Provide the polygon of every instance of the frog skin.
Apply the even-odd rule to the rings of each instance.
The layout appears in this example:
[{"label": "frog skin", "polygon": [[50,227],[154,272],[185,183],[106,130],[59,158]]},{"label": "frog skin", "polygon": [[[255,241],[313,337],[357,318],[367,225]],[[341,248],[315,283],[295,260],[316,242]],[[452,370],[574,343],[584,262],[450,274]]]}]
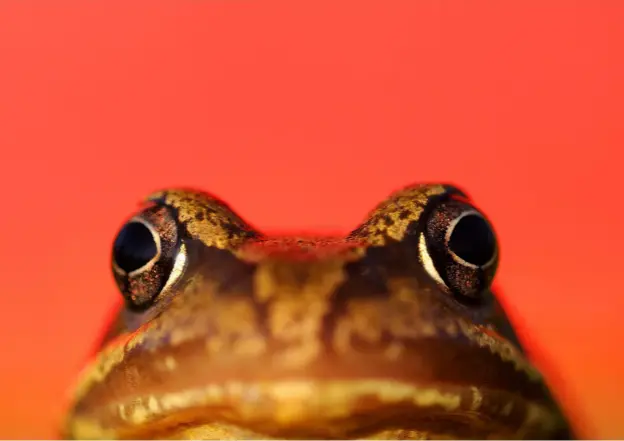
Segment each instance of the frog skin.
[{"label": "frog skin", "polygon": [[360,226],[344,237],[268,236],[252,227],[223,202],[210,194],[184,189],[165,190],[150,195],[142,208],[122,227],[113,245],[112,269],[124,300],[102,343],[78,381],[62,434],[67,438],[112,439],[336,439],[570,439],[574,434],[541,376],[524,353],[491,286],[498,262],[498,243],[489,221],[461,189],[447,184],[416,184],[397,191],[374,209]]}]

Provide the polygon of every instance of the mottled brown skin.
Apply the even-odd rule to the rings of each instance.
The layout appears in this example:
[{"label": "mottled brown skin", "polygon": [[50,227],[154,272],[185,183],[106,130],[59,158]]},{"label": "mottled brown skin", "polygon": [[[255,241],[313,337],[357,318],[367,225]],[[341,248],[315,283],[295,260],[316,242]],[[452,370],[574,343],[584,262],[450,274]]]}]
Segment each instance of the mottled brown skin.
[{"label": "mottled brown skin", "polygon": [[465,195],[449,185],[415,185],[397,192],[375,209],[363,224],[346,237],[268,237],[251,227],[222,202],[206,193],[181,190],[162,191],[149,197],[149,207],[167,207],[177,228],[176,252],[186,255],[182,265],[172,270],[172,282],[139,308],[128,300],[110,328],[102,346],[81,377],[63,434],[71,438],[178,438],[229,439],[260,438],[497,439],[510,438],[563,439],[571,437],[570,429],[540,376],[523,355],[504,312],[486,285],[476,299],[462,299],[429,274],[418,244],[429,207],[453,196],[469,203]]}]

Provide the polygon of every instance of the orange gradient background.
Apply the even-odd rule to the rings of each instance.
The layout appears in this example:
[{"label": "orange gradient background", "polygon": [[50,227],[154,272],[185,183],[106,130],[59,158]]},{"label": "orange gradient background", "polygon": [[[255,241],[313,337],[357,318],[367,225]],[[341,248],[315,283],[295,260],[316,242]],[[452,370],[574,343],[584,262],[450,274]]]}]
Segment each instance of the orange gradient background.
[{"label": "orange gradient background", "polygon": [[256,226],[271,230],[345,231],[355,226],[372,206],[396,188],[415,181],[450,181],[464,186],[495,223],[502,246],[502,260],[498,282],[521,335],[584,436],[624,438],[624,335],[622,162],[624,83],[624,1],[338,1],[122,1],[44,2],[6,0],[0,4],[0,183],[2,187],[0,227],[1,316],[0,325],[0,437],[55,437],[71,383],[119,297],[109,270],[110,244],[118,228],[146,193],[167,185],[199,186],[224,198]]}]

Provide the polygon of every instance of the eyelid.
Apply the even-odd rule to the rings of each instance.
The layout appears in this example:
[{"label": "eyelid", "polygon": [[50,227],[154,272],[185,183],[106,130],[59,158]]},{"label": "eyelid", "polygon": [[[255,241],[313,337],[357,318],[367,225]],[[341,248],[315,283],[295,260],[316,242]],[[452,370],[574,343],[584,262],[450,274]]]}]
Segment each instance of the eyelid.
[{"label": "eyelid", "polygon": [[420,233],[419,238],[418,246],[420,259],[424,269],[437,283],[447,288],[446,284],[436,269],[433,261],[428,251],[425,237],[424,233]]},{"label": "eyelid", "polygon": [[168,278],[159,295],[160,296],[164,293],[168,292],[175,283],[180,279],[183,274],[187,264],[187,250],[183,241],[179,248],[175,258],[173,267]]}]

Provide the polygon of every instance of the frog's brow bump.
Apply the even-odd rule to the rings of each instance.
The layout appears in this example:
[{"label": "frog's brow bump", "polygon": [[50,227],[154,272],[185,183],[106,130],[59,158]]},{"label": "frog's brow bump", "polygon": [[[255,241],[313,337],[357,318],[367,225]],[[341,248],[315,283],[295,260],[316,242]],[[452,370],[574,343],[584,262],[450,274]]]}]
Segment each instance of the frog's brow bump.
[{"label": "frog's brow bump", "polygon": [[386,200],[377,206],[369,215],[367,220],[359,227],[351,233],[349,237],[364,240],[375,246],[383,246],[391,239],[397,241],[403,240],[410,224],[419,220],[428,202],[433,197],[447,193],[447,188],[442,185],[417,184],[394,193]]},{"label": "frog's brow bump", "polygon": [[227,204],[220,199],[207,193],[193,190],[181,189],[170,189],[152,193],[147,199],[164,204],[176,210],[178,221],[185,226],[186,230],[191,237],[199,240],[207,246],[216,247],[222,249],[232,249],[250,238],[259,237],[260,233],[245,221]]}]

